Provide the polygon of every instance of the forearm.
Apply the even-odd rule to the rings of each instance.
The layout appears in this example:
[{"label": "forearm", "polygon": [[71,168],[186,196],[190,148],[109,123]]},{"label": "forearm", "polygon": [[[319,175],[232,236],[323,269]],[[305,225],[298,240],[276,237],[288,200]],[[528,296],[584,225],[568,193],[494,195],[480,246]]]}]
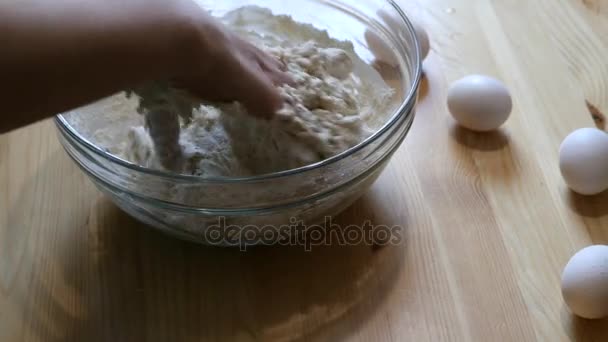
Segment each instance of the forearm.
[{"label": "forearm", "polygon": [[0,97],[2,101],[2,110],[0,114],[0,133],[27,124],[87,103],[142,82],[173,77],[184,62],[184,51],[180,51],[188,34],[187,20],[178,13],[184,9],[175,8],[177,0],[22,0],[18,1],[0,1],[0,40],[2,47],[0,58]]}]

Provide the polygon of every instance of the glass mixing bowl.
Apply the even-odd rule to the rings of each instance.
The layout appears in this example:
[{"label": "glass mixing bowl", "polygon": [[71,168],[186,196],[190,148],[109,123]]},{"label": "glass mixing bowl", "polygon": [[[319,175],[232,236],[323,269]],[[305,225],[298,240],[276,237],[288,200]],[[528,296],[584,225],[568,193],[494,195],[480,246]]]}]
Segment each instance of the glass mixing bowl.
[{"label": "glass mixing bowl", "polygon": [[[297,169],[247,178],[206,178],[176,174],[144,168],[116,157],[92,142],[91,133],[77,130],[71,123],[72,112],[58,115],[56,121],[60,140],[66,151],[103,193],[128,214],[149,225],[177,237],[200,243],[225,246],[232,245],[277,243],[293,234],[294,228],[325,222],[326,218],[340,213],[366,192],[379,176],[408,133],[413,122],[421,73],[420,51],[412,24],[394,1],[372,1],[305,0],[197,1],[217,17],[248,4],[268,8],[276,14],[287,14],[299,22],[312,24],[337,39],[352,41],[357,54],[364,62],[375,66],[385,81],[396,90],[391,100],[395,104],[375,134],[351,149],[324,161]],[[103,116],[90,113],[90,120],[97,120],[96,127],[108,125]]]}]

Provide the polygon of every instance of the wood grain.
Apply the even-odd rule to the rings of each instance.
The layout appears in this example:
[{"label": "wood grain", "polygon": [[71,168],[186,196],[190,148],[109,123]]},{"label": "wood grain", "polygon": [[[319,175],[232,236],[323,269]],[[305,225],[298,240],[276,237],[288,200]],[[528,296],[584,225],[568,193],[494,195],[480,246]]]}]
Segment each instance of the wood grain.
[{"label": "wood grain", "polygon": [[[244,253],[235,250],[206,248],[170,239],[134,221],[104,199],[61,150],[49,121],[0,137],[0,341],[418,341],[608,341],[608,321],[585,321],[571,317],[562,300],[559,283],[562,268],[573,253],[591,243],[608,244],[608,194],[585,198],[567,191],[557,167],[559,143],[574,129],[595,125],[588,104],[601,113],[608,113],[608,0],[418,0],[401,2],[406,11],[423,23],[432,39],[432,51],[425,63],[425,79],[417,118],[411,134],[373,190],[336,220],[343,224],[372,220],[374,224],[403,225],[404,243],[377,250],[364,246],[323,246],[308,252],[295,247],[257,248]],[[470,73],[485,73],[502,79],[512,91],[515,107],[511,120],[497,133],[479,135],[458,128],[449,116],[444,101],[451,81]]]}]

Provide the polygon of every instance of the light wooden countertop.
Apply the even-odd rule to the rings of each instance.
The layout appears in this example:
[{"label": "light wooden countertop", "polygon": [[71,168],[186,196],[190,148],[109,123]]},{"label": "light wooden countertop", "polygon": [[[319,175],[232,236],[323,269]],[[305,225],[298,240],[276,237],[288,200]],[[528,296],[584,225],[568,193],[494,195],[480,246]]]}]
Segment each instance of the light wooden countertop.
[{"label": "light wooden countertop", "polygon": [[[584,321],[571,318],[560,296],[560,274],[567,261],[577,250],[592,243],[608,244],[608,194],[590,198],[573,195],[565,187],[558,168],[558,148],[563,138],[576,128],[594,126],[586,102],[608,113],[608,0],[416,0],[402,2],[407,11],[426,25],[434,48],[425,64],[426,76],[416,121],[407,140],[373,190],[338,219],[342,223],[361,223],[369,218],[376,224],[403,225],[405,241],[402,245],[373,250],[367,246],[351,247],[326,246],[307,252],[300,248],[262,248],[243,253],[235,250],[207,248],[170,239],[135,222],[103,198],[60,148],[52,125],[48,121],[0,137],[0,341],[341,341],[608,341],[608,321]],[[509,123],[498,133],[479,136],[456,128],[445,107],[446,90],[450,82],[469,73],[484,73],[503,79],[513,93],[515,108]]]}]

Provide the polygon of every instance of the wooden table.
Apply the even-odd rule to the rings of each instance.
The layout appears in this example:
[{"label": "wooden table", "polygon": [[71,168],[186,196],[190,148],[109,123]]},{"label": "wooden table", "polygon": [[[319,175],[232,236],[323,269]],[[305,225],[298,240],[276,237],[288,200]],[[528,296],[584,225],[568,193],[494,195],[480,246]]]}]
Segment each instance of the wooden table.
[{"label": "wooden table", "polygon": [[[102,197],[60,149],[51,124],[46,122],[0,137],[0,341],[339,341],[608,341],[608,321],[585,321],[572,318],[560,295],[560,273],[572,254],[588,244],[608,243],[608,195],[586,198],[571,194],[564,185],[557,166],[559,143],[572,130],[594,124],[591,114],[608,110],[608,0],[420,0],[403,2],[407,11],[425,24],[432,39],[433,50],[425,64],[426,76],[415,126],[383,177],[369,194],[337,219],[342,223],[360,223],[370,218],[374,224],[403,225],[405,243],[375,251],[368,246],[325,246],[306,253],[302,248],[260,248],[244,253],[235,250],[206,248],[170,239],[135,222]],[[445,110],[446,88],[451,81],[470,73],[485,73],[502,79],[512,91],[515,107],[512,118],[500,132],[480,136],[457,128]]]}]

